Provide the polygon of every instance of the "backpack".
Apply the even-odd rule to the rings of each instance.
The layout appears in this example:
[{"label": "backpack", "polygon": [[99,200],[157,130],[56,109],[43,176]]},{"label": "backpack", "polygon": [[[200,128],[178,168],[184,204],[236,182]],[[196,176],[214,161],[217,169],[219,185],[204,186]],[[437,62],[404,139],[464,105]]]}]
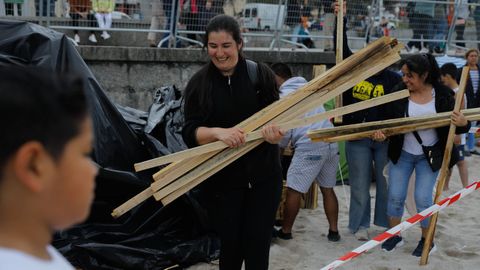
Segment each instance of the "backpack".
[{"label": "backpack", "polygon": [[258,83],[258,64],[252,60],[246,59],[247,70],[248,76],[252,83],[254,87],[256,87]]}]

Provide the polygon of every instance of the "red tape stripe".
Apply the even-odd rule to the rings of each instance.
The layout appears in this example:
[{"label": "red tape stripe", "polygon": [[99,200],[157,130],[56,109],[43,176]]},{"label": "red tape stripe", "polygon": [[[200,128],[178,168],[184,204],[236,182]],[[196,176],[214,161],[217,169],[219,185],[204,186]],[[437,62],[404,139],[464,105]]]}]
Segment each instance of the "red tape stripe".
[{"label": "red tape stripe", "polygon": [[362,253],[350,252],[348,253],[343,256],[339,258],[339,260],[344,261],[346,261],[356,257],[360,255]]},{"label": "red tape stripe", "polygon": [[415,215],[406,220],[408,222],[413,224],[414,223],[422,219],[423,217],[422,215],[418,214]]},{"label": "red tape stripe", "polygon": [[437,205],[443,206],[443,204],[444,204],[450,200],[450,198],[448,197],[446,198],[445,198],[437,203]]},{"label": "red tape stripe", "polygon": [[450,205],[459,200],[461,196],[461,193],[458,193],[458,194],[452,197],[448,205]]},{"label": "red tape stripe", "polygon": [[401,233],[399,232],[395,234],[393,234],[386,232],[383,233],[377,236],[372,239],[373,240],[380,242],[381,242],[395,235]]}]

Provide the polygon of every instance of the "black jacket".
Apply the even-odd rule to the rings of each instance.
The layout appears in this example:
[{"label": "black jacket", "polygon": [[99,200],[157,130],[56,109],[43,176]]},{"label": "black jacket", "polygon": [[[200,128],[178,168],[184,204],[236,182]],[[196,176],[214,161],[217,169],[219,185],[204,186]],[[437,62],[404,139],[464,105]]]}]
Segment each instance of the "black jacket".
[{"label": "black jacket", "polygon": [[[472,79],[469,74],[468,77],[467,83],[465,88],[465,92],[467,99],[467,108],[476,108],[480,107],[480,89],[478,90],[476,95],[473,91]],[[462,74],[461,69],[457,73],[457,81],[459,82],[460,80],[461,72]],[[478,72],[480,73],[480,67],[477,63]],[[479,83],[478,81],[479,88],[480,88],[480,77],[479,78]]]},{"label": "black jacket", "polygon": [[[453,110],[455,102],[453,91],[447,87],[439,84],[440,85],[435,86],[435,107],[437,113]],[[389,139],[388,156],[391,161],[396,164],[400,156],[403,147],[404,137],[404,133],[399,135],[391,136]],[[391,103],[390,104],[388,112],[390,118],[398,118],[405,117],[405,115],[408,103],[408,97]],[[436,128],[439,141],[445,147],[448,136],[449,125],[444,127]],[[470,128],[470,123],[469,121],[466,127],[456,127],[456,134],[466,133]]]},{"label": "black jacket", "polygon": [[[398,90],[405,89],[396,87],[401,81],[401,76],[397,73],[387,69],[385,69],[380,72],[358,83],[352,88],[342,93],[343,105],[344,106],[364,101],[391,93]],[[367,109],[344,115],[342,124],[346,125],[367,122],[384,120],[388,119],[384,112],[389,105],[390,104],[384,104]],[[343,59],[345,59],[353,54],[348,45],[346,18],[344,18],[343,39]],[[335,19],[334,36],[334,49],[336,52],[336,21]]]},{"label": "black jacket", "polygon": [[[272,72],[269,68],[262,64],[258,64],[258,87],[254,86],[248,75],[245,59],[240,59],[231,78],[222,75],[212,63],[206,65],[192,77],[185,90],[185,103],[184,107],[185,123],[182,131],[183,139],[190,148],[198,145],[195,134],[198,127],[213,127],[230,128],[241,122],[276,100],[279,96],[269,95],[272,91],[261,86],[268,85],[275,87],[275,82],[264,82],[268,76],[264,76],[266,72]],[[235,161],[210,178],[205,185],[212,189],[219,189],[243,187],[254,185],[260,181],[281,181],[281,169],[278,145],[273,145],[265,142]],[[199,103],[201,91],[210,91],[211,108],[206,109]],[[208,87],[202,80],[207,80]]]}]

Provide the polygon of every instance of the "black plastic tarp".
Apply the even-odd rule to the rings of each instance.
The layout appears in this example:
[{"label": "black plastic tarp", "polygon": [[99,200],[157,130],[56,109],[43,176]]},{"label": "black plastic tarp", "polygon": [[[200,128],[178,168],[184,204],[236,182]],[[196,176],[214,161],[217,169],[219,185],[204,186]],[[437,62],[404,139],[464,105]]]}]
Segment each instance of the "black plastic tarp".
[{"label": "black plastic tarp", "polygon": [[82,76],[86,84],[88,100],[94,124],[94,132],[95,138],[93,160],[101,167],[96,182],[95,199],[90,216],[86,222],[56,234],[53,244],[62,252],[73,265],[82,269],[164,269],[175,264],[181,268],[202,261],[208,261],[218,257],[218,239],[208,233],[209,226],[203,210],[192,196],[184,196],[168,206],[162,208],[160,203],[150,199],[117,220],[111,218],[110,214],[113,209],[148,187],[151,181],[152,170],[138,174],[133,171],[133,164],[152,158],[160,154],[147,135],[141,132],[135,132],[122,117],[118,110],[107,97],[71,41],[63,34],[35,24],[18,21],[0,20],[0,65],[16,65],[39,66],[52,71],[74,72]]}]

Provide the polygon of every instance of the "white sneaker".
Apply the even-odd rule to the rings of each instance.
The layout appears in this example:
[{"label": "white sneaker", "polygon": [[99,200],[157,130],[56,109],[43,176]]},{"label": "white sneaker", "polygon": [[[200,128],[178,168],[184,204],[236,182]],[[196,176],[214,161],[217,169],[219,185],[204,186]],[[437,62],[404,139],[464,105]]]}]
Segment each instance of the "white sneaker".
[{"label": "white sneaker", "polygon": [[101,36],[102,36],[103,39],[106,40],[110,38],[111,36],[105,31],[104,31]]},{"label": "white sneaker", "polygon": [[90,34],[89,39],[88,37],[89,41],[91,41],[93,43],[97,43],[97,38],[96,40],[95,34]]},{"label": "white sneaker", "polygon": [[74,40],[77,44],[80,43],[80,36],[77,34],[74,35]]},{"label": "white sneaker", "polygon": [[370,240],[368,230],[366,229],[359,229],[355,234],[356,239],[359,241],[366,241]]}]

